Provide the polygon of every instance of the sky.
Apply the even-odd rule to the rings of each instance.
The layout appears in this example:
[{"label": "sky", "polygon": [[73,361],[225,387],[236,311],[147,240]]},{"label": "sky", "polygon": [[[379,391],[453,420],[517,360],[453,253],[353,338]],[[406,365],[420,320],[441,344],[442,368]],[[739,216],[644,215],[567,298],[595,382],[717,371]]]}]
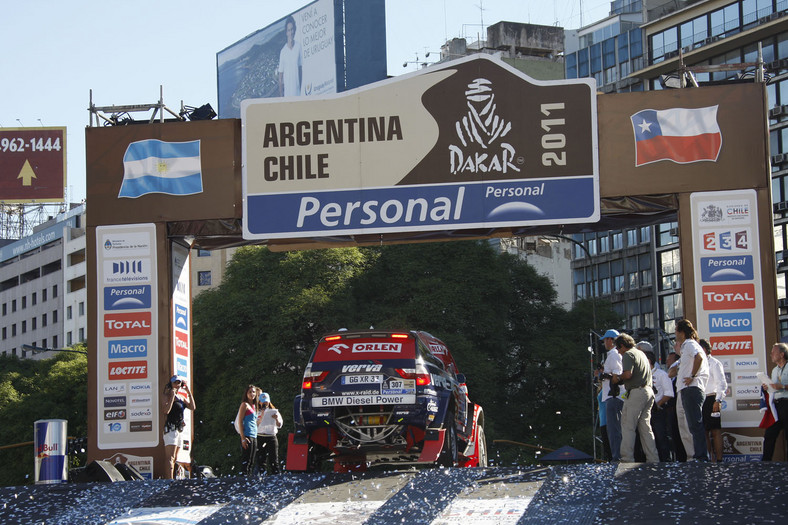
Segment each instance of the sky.
[{"label": "sky", "polygon": [[[198,107],[208,102],[217,110],[216,53],[254,32],[308,4],[309,0],[99,0],[28,0],[3,7],[0,22],[0,121],[0,127],[67,127],[67,197],[70,203],[85,199],[85,152],[84,129],[91,122],[88,109],[91,98],[96,106],[158,103],[161,85],[165,106],[177,113],[182,104]],[[609,15],[610,0],[386,0],[387,74],[394,76],[415,71],[428,52],[436,56],[442,44],[454,37],[466,37],[469,42],[486,33],[486,27],[502,20],[574,28],[581,27],[581,3],[583,26]],[[151,113],[135,113],[135,118],[147,118]]]}]

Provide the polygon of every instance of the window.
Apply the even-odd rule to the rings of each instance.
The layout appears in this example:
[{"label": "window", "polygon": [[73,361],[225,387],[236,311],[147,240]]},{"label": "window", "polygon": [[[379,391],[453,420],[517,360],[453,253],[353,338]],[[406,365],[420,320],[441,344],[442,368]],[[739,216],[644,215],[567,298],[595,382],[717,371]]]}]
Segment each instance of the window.
[{"label": "window", "polygon": [[43,314],[42,315],[42,327],[46,327],[47,325],[47,319],[48,321],[47,314],[45,313]]},{"label": "window", "polygon": [[79,342],[83,342],[85,339],[85,329],[83,328],[79,328]]},{"label": "window", "polygon": [[637,28],[630,31],[629,32],[630,47],[629,47],[631,58],[637,58],[643,56],[642,41],[642,34],[641,29]]},{"label": "window", "polygon": [[623,236],[622,232],[614,232],[612,235],[612,249],[615,250],[621,250],[623,247]]},{"label": "window", "polygon": [[13,337],[17,335],[17,328],[16,324],[13,324],[11,328],[11,336]]},{"label": "window", "polygon": [[577,57],[576,53],[570,53],[565,56],[565,60],[566,78],[569,79],[578,78],[577,63]]},{"label": "window", "polygon": [[37,296],[36,292],[33,292],[31,295],[31,303],[33,306],[37,304]]},{"label": "window", "polygon": [[605,253],[610,251],[609,244],[609,237],[606,235],[604,235],[599,238],[599,252],[601,253]]},{"label": "window", "polygon": [[35,331],[37,328],[37,318],[35,317],[34,316],[31,320],[31,330]]},{"label": "window", "polygon": [[78,305],[79,313],[78,315],[81,317],[85,315],[85,303],[80,301]]},{"label": "window", "polygon": [[629,59],[629,42],[628,33],[624,33],[617,36],[618,52],[618,63],[626,63]]},{"label": "window", "polygon": [[679,289],[681,285],[680,274],[681,270],[680,265],[679,249],[675,249],[659,253],[660,261],[660,285],[659,289],[662,291],[674,289]]},{"label": "window", "polygon": [[52,336],[52,348],[58,348],[58,337],[59,336],[56,335]]},{"label": "window", "polygon": [[67,320],[71,320],[73,318],[72,307],[73,306],[67,306],[66,313],[66,318]]},{"label": "window", "polygon": [[198,286],[211,286],[211,271],[198,271]]},{"label": "window", "polygon": [[202,249],[198,249],[197,252],[197,256],[200,257],[210,257],[211,255],[211,251]]},{"label": "window", "polygon": [[632,229],[634,230],[628,230],[626,231],[627,239],[627,246],[635,246],[638,244],[638,240],[637,230]]},{"label": "window", "polygon": [[592,74],[601,72],[602,68],[601,53],[601,44],[595,44],[589,47],[590,53],[590,71]]},{"label": "window", "polygon": [[2,340],[5,340],[7,337],[7,329],[6,327],[2,327]]},{"label": "window", "polygon": [[53,285],[52,290],[52,297],[54,298],[58,297],[58,289],[57,285]]},{"label": "window", "polygon": [[589,76],[589,57],[588,48],[584,48],[577,51],[578,71],[578,78],[584,78]]},{"label": "window", "polygon": [[615,38],[610,38],[602,42],[602,59],[603,69],[611,68],[616,66],[616,43]]},{"label": "window", "polygon": [[66,346],[72,346],[73,342],[73,336],[72,332],[69,331],[66,335],[67,335],[66,340]]},{"label": "window", "polygon": [[21,308],[24,309],[27,307],[27,297],[25,296],[24,295],[21,299]]},{"label": "window", "polygon": [[669,246],[678,243],[678,222],[672,222],[670,223],[662,223],[657,226],[658,232],[658,246]]},{"label": "window", "polygon": [[12,305],[11,309],[12,313],[17,311],[17,303],[15,298],[13,301],[12,299]]},{"label": "window", "polygon": [[7,303],[3,303],[2,306],[2,314],[3,316],[7,315]]},{"label": "window", "polygon": [[53,310],[52,313],[52,321],[53,323],[57,323],[58,321],[58,312],[57,310]]},{"label": "window", "polygon": [[24,319],[21,323],[21,333],[23,334],[27,332],[27,321],[25,320]]},{"label": "window", "polygon": [[48,290],[45,288],[43,289],[42,290],[42,301],[47,301],[47,294]]}]

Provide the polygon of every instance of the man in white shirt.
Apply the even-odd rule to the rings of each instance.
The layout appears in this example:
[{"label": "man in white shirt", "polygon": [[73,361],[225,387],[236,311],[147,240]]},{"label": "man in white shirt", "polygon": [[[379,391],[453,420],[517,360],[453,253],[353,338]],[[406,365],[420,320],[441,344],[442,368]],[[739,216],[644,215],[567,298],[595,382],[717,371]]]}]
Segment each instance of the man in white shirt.
[{"label": "man in white shirt", "polygon": [[723,456],[723,445],[721,429],[721,402],[725,397],[728,385],[725,377],[724,368],[721,362],[711,355],[711,346],[708,340],[700,338],[699,343],[706,353],[709,365],[709,378],[705,390],[705,398],[702,410],[707,447],[710,451],[711,461],[716,462],[722,462]]},{"label": "man in white shirt", "polygon": [[[621,417],[624,401],[621,395],[623,390],[616,385],[612,385],[609,378],[613,375],[619,375],[623,372],[622,357],[615,347],[614,340],[621,334],[616,330],[610,329],[600,338],[604,343],[607,353],[603,370],[602,401],[605,405],[606,415],[606,427],[613,461],[621,461],[620,448],[622,438]],[[612,386],[615,396],[609,393]],[[620,392],[615,393],[616,389]]]},{"label": "man in white shirt", "polygon": [[644,340],[635,345],[646,354],[652,368],[652,381],[655,394],[654,406],[651,413],[651,426],[654,434],[660,462],[666,462],[671,460],[671,443],[668,432],[668,412],[665,406],[674,396],[672,383],[666,372],[656,364],[656,360],[652,345]]}]

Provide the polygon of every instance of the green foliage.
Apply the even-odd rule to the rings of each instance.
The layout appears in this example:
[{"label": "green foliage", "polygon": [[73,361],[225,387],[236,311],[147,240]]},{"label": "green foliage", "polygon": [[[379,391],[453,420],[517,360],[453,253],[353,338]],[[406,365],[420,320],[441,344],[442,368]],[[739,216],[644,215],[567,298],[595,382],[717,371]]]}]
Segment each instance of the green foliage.
[{"label": "green foliage", "polygon": [[[64,419],[68,421],[68,436],[83,437],[87,435],[87,359],[85,355],[74,353],[62,353],[53,358],[43,360],[21,359],[14,356],[0,356],[0,446],[16,445],[20,443],[32,442],[34,438],[34,422],[43,419]],[[22,446],[0,449],[0,464],[4,465],[0,472],[0,485],[21,485],[33,482],[34,462],[34,447],[30,444]],[[84,345],[76,345],[74,349],[85,351]]]},{"label": "green foliage", "polygon": [[[364,248],[275,253],[260,247],[239,249],[220,288],[202,293],[194,302],[196,414],[195,455],[199,463],[210,464],[222,474],[233,473],[239,461],[239,444],[232,426],[246,384],[256,384],[268,392],[285,417],[284,434],[292,429],[292,400],[299,391],[303,369],[317,340],[323,333],[342,327],[353,329],[375,327],[425,330],[444,340],[452,350],[460,368],[467,376],[472,400],[484,406],[489,444],[499,463],[533,461],[533,455],[508,446],[495,447],[492,440],[503,439],[556,448],[567,444],[591,452],[590,355],[587,350],[593,316],[617,326],[621,324],[607,304],[595,304],[593,310],[582,302],[569,313],[557,304],[553,285],[522,260],[496,251],[486,242],[446,242]],[[286,440],[282,437],[281,458],[286,456]]]}]

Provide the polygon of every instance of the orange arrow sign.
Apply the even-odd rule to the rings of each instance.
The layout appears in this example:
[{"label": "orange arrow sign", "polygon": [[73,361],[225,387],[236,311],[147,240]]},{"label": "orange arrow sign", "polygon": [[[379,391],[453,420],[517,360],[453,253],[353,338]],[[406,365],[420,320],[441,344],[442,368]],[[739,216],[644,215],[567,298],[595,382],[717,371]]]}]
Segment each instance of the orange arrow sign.
[{"label": "orange arrow sign", "polygon": [[32,179],[38,178],[29,162],[29,160],[25,160],[25,162],[16,179],[22,179],[23,186],[32,186]]}]

